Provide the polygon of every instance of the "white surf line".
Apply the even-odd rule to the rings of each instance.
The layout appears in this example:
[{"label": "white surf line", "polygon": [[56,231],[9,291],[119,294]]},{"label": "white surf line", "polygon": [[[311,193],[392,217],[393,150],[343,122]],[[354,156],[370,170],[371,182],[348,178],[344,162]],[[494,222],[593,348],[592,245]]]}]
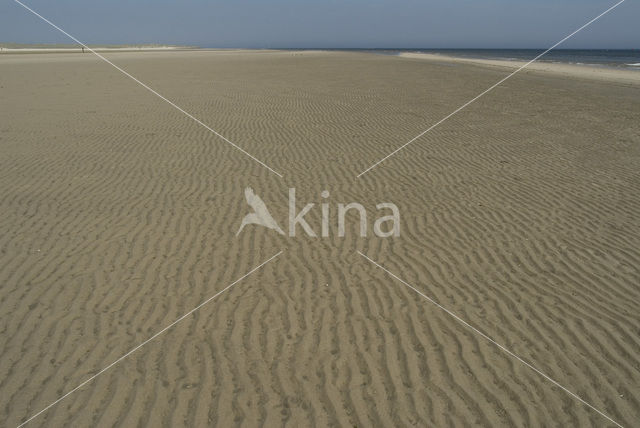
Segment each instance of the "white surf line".
[{"label": "white surf line", "polygon": [[14,0],[14,1],[33,14],[59,31],[119,71],[173,107],[218,137],[246,155],[281,178],[284,176],[273,169],[266,164],[255,157],[242,148],[225,137],[200,120],[177,105],[129,73],[113,63],[103,56],[41,15],[20,1]]},{"label": "white surf line", "polygon": [[402,279],[361,252],[357,251],[359,254],[370,262],[384,271],[388,274],[408,287],[437,307],[445,312],[456,320],[500,349],[558,387],[614,424],[620,428],[624,428],[623,426],[595,407],[538,369],[524,360],[520,357],[482,332],[465,321],[453,312],[449,310]]},{"label": "white surf line", "polygon": [[17,426],[17,428],[22,427],[66,398],[70,395],[89,383],[108,370],[135,352],[142,347],[150,342],[189,316],[208,303],[213,300],[256,271],[280,255],[282,251],[279,252],[236,280],[220,291],[207,299],[190,311],[186,313],[176,320],[140,344],[135,347],[119,358],[62,396]]},{"label": "white surf line", "polygon": [[516,74],[573,36],[594,22],[620,5],[627,0],[622,0],[603,12],[549,48],[496,83],[437,122],[383,158],[378,161],[356,176],[357,179],[412,143],[456,114],[486,94],[491,91]]}]

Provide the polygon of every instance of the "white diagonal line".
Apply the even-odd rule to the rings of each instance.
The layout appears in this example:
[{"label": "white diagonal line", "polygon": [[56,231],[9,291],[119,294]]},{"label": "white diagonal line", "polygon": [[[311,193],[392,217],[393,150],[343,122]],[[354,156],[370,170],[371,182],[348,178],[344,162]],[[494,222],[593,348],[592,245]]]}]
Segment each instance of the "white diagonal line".
[{"label": "white diagonal line", "polygon": [[468,323],[453,312],[438,303],[430,297],[426,295],[413,286],[402,279],[364,254],[358,250],[359,254],[370,262],[384,271],[391,276],[405,285],[437,307],[445,312],[456,320],[500,349],[558,387],[611,422],[617,426],[623,428],[623,426],[601,411],[547,375],[511,351]]},{"label": "white diagonal line", "polygon": [[33,14],[59,31],[94,54],[99,58],[107,63],[140,85],[182,113],[194,121],[249,157],[283,179],[282,175],[252,155],[245,150],[222,135],[200,120],[177,105],[129,73],[113,63],[103,56],[85,44],[38,13],[20,1],[14,0],[14,1]]},{"label": "white diagonal line", "polygon": [[193,309],[185,314],[146,340],[132,349],[122,356],[71,390],[20,424],[18,428],[22,427],[57,404],[61,401],[87,384],[135,352],[139,349],[159,336],[183,320],[214,299],[225,292],[238,283],[280,255],[282,251],[279,252],[236,280],[220,291],[201,303]]},{"label": "white diagonal line", "polygon": [[356,176],[356,179],[360,177],[415,141],[453,116],[513,76],[555,48],[606,14],[627,0],[622,0],[617,3],[600,14],[549,48],[496,83],[443,118],[386,156],[378,161]]}]

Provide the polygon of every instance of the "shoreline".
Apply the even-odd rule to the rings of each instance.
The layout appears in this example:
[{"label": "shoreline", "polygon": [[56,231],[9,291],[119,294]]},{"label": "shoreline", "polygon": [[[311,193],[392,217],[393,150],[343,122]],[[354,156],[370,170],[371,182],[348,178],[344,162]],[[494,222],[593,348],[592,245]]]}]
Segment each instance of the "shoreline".
[{"label": "shoreline", "polygon": [[[567,77],[582,78],[601,81],[636,85],[640,85],[640,71],[601,66],[581,64],[539,62],[535,62],[528,65],[524,71],[531,71],[552,74]],[[447,55],[427,53],[417,53],[403,52],[396,55],[396,57],[408,59],[415,59],[436,62],[460,63],[483,66],[503,68],[514,70],[526,65],[527,61],[517,60],[501,60],[458,57]]]},{"label": "shoreline", "polygon": [[[589,64],[580,64],[556,62],[544,62],[540,61],[529,64],[524,71],[541,73],[563,77],[584,79],[637,86],[640,85],[640,70],[627,69]],[[446,63],[463,64],[512,70],[522,67],[528,62],[523,60],[490,59],[462,57],[436,53],[412,52],[401,52],[391,56],[404,59]],[[97,52],[129,53],[138,52],[166,52],[189,51],[216,52],[258,52],[273,51],[288,52],[284,49],[250,49],[228,48],[203,48],[192,46],[118,46],[90,47]],[[0,55],[23,54],[56,54],[83,53],[81,47],[0,47]],[[313,49],[305,50],[296,48],[293,52],[305,53],[322,52],[334,52],[334,50]],[[85,53],[91,53],[85,49]]]}]

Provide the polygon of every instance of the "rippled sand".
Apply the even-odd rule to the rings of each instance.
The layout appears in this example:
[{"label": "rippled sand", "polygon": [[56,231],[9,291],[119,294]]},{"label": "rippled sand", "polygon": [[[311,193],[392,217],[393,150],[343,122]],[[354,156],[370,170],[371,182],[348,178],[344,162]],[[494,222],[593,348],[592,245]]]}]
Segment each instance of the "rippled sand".
[{"label": "rippled sand", "polygon": [[[640,87],[621,82],[580,79],[533,71],[518,75],[357,180],[356,175],[509,73],[489,66],[355,53],[327,52],[196,52],[107,53],[107,57],[285,176],[281,179],[90,54],[0,55],[0,419],[9,427],[24,421],[279,251],[283,254],[30,422],[28,426],[543,426],[609,426],[608,420],[457,321],[357,253],[361,251],[624,426],[640,421]],[[236,237],[242,217],[250,211],[244,199],[244,189],[252,186],[281,225],[286,225],[288,187],[295,187],[299,203],[322,203],[321,192],[326,188],[333,221],[338,202],[360,202],[368,209],[370,232],[379,202],[395,202],[402,214],[400,238],[359,237],[356,216],[350,216],[345,238],[338,237],[334,225],[328,238],[286,237],[267,229],[249,225]],[[319,233],[321,209],[317,205],[306,218]]]}]

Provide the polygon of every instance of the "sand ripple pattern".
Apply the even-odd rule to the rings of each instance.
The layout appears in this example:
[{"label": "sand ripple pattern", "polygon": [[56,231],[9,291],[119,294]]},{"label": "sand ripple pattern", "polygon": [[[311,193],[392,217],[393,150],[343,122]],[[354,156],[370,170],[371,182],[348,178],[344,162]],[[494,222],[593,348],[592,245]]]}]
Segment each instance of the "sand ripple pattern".
[{"label": "sand ripple pattern", "polygon": [[[640,219],[640,88],[524,72],[357,181],[357,174],[505,74],[505,70],[356,53],[322,52],[174,52],[166,53],[107,54],[109,58],[286,176],[280,179],[96,59],[78,54],[1,56],[0,69],[0,421],[14,427],[282,248],[281,257],[35,420],[28,426],[606,426],[607,421],[451,319],[359,256],[357,249],[373,258],[624,425],[631,426],[640,419]],[[241,219],[248,211],[243,191],[252,186],[284,227],[288,186],[296,187],[300,201],[321,203],[320,191],[328,189],[333,210],[338,202],[361,201],[374,219],[376,202],[394,201],[402,212],[402,235],[399,239],[359,238],[353,217],[345,237],[309,238],[300,233],[294,240],[251,225],[235,237]],[[317,206],[307,219],[319,231],[320,212]]]}]

